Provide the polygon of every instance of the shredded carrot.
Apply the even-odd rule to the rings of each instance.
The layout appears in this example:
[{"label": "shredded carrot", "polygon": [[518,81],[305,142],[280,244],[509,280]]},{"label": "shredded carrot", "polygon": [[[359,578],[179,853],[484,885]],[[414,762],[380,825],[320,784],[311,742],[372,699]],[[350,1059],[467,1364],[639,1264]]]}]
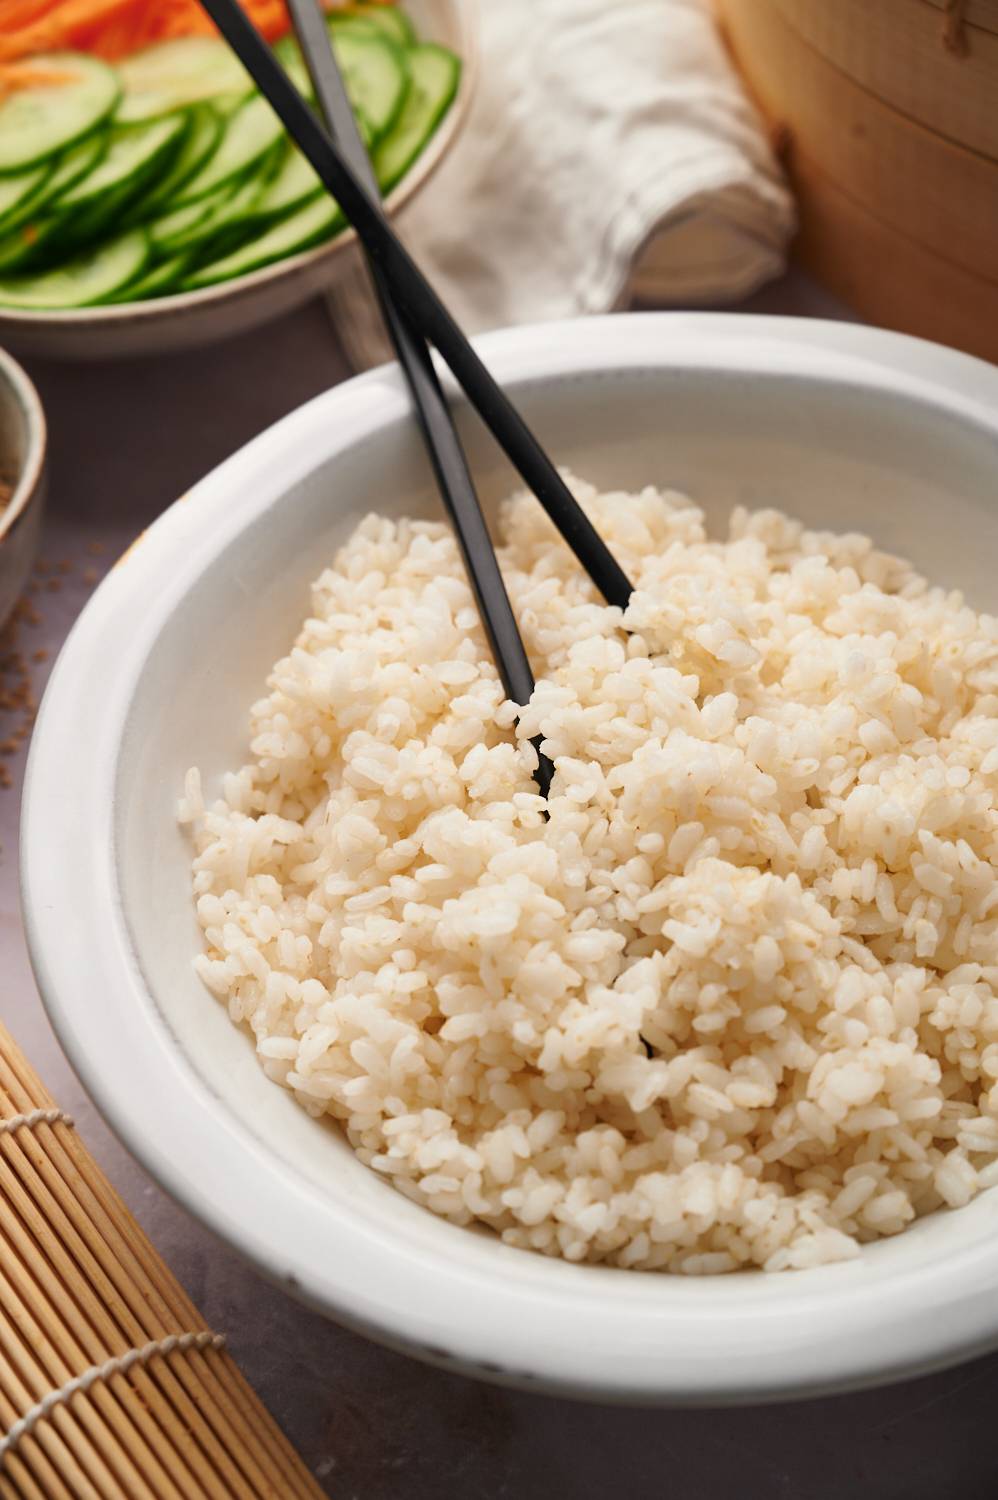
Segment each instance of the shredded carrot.
[{"label": "shredded carrot", "polygon": [[77,75],[72,69],[40,66],[30,61],[25,62],[0,63],[0,100],[12,93],[24,90],[50,86],[60,86],[74,80]]},{"label": "shredded carrot", "polygon": [[[153,42],[186,35],[211,34],[216,30],[196,0],[3,0],[3,21],[0,30],[0,63],[8,63],[34,54],[71,49],[88,51],[112,62]],[[244,8],[269,41],[290,29],[284,0],[240,0]],[[325,0],[326,8],[334,8],[344,0]]]}]

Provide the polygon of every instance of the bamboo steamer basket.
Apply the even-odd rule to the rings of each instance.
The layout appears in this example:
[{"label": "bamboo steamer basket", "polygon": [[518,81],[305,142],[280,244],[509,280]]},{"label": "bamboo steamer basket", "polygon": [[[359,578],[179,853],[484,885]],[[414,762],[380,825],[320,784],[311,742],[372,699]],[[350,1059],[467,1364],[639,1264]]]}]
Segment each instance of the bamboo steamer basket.
[{"label": "bamboo steamer basket", "polygon": [[998,0],[974,0],[959,13],[937,0],[718,0],[719,13],[732,53],[782,147],[800,206],[799,259],[866,318],[998,360]]},{"label": "bamboo steamer basket", "polygon": [[845,76],[912,121],[988,157],[998,158],[998,0],[990,8],[992,27],[972,26],[921,0],[785,0],[774,0],[773,7],[799,38]]},{"label": "bamboo steamer basket", "polygon": [[967,272],[891,230],[804,160],[795,175],[801,226],[796,254],[812,273],[868,321],[950,345],[998,362],[998,284]]}]

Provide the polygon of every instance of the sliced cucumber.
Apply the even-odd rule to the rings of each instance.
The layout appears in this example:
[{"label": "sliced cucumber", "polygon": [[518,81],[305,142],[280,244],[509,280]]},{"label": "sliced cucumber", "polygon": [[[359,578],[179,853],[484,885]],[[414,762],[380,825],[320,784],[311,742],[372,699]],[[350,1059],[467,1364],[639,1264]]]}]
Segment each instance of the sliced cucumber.
[{"label": "sliced cucumber", "polygon": [[278,118],[264,98],[255,96],[245,102],[227,119],[220,142],[208,160],[178,192],[174,201],[177,206],[201,197],[223,185],[243,177],[253,168],[262,163],[266,156],[283,137],[283,128]]},{"label": "sliced cucumber", "polygon": [[45,184],[52,174],[53,166],[51,161],[46,161],[39,165],[24,169],[16,173],[0,177],[0,233],[31,214],[32,208],[42,197]]},{"label": "sliced cucumber", "polygon": [[191,290],[229,280],[296,252],[301,251],[329,238],[346,224],[340,208],[326,193],[237,250],[197,268],[183,283],[184,288]]},{"label": "sliced cucumber", "polygon": [[117,110],[117,119],[122,123],[132,123],[167,114],[182,106],[224,95],[234,95],[242,99],[253,91],[252,81],[228,47],[218,37],[182,37],[152,45],[123,60],[119,67],[124,93]]},{"label": "sliced cucumber", "polygon": [[41,202],[46,204],[56,199],[96,166],[108,149],[110,134],[105,128],[92,133],[56,158],[54,169],[45,184]]},{"label": "sliced cucumber", "polygon": [[33,59],[41,75],[62,80],[10,93],[0,103],[0,173],[13,172],[47,158],[89,132],[115,108],[120,92],[118,76],[110,66],[89,55],[73,53],[51,53]]},{"label": "sliced cucumber", "polygon": [[261,213],[259,204],[269,185],[278,156],[276,151],[271,162],[261,171],[252,174],[182,237],[173,239],[171,247],[216,258],[231,251],[273,218],[273,214]]},{"label": "sliced cucumber", "polygon": [[294,35],[290,33],[279,40],[274,47],[274,53],[297,90],[306,98],[311,100],[314,94],[310,77]]},{"label": "sliced cucumber", "polygon": [[223,120],[230,116],[249,97],[245,94],[224,93],[212,99],[211,103],[213,108],[222,116]]},{"label": "sliced cucumber", "polygon": [[107,195],[127,189],[131,193],[156,172],[176,151],[187,128],[187,118],[182,115],[174,115],[145,124],[123,129],[113,129],[106,154],[93,169],[52,202],[53,211],[67,213],[93,206]]},{"label": "sliced cucumber", "polygon": [[220,207],[231,199],[238,190],[236,184],[225,184],[214,192],[192,202],[171,210],[146,224],[156,254],[168,254],[181,247],[187,242],[192,231]]},{"label": "sliced cucumber", "polygon": [[329,29],[338,63],[343,73],[345,85],[356,113],[365,117],[377,139],[390,128],[401,111],[409,86],[408,54],[376,27],[364,21],[330,20]]},{"label": "sliced cucumber", "polygon": [[358,34],[370,36],[380,33],[386,35],[387,29],[380,26],[369,18],[369,7],[358,7],[351,8],[335,8],[326,15],[326,23],[329,28],[345,28],[355,30]]},{"label": "sliced cucumber", "polygon": [[[39,211],[0,238],[0,272],[7,273],[25,271],[39,264],[52,263],[75,251],[80,242],[75,236],[66,234],[67,217],[49,211],[48,204],[39,205]],[[89,239],[89,235],[83,235],[84,242]]]},{"label": "sliced cucumber", "polygon": [[48,272],[0,280],[0,305],[26,309],[65,309],[88,306],[106,301],[141,273],[149,258],[150,246],[147,233],[136,228]]},{"label": "sliced cucumber", "polygon": [[275,216],[295,211],[323,191],[322,182],[306,159],[297,148],[290,146],[287,152],[257,205],[261,212]]},{"label": "sliced cucumber", "polygon": [[39,212],[0,239],[0,272],[34,272],[36,267],[52,266],[79,252],[97,238],[117,204],[118,194],[113,194],[99,200],[87,209],[71,215],[50,211],[47,204],[41,205]]},{"label": "sliced cucumber", "polygon": [[220,139],[222,128],[221,117],[211,105],[197,104],[187,112],[189,121],[187,131],[172,163],[164,176],[147,187],[141,201],[135,206],[134,215],[145,220],[161,213],[176,193],[206,162]]},{"label": "sliced cucumber", "polygon": [[409,92],[398,119],[388,134],[376,143],[372,155],[372,161],[381,191],[385,194],[398,183],[422,152],[453,100],[460,80],[461,65],[458,56],[438,44],[421,44],[409,50],[410,82]]},{"label": "sliced cucumber", "polygon": [[363,6],[354,11],[347,12],[347,16],[363,19],[378,27],[397,44],[406,47],[414,45],[417,40],[415,28],[407,14],[396,4],[389,5]]},{"label": "sliced cucumber", "polygon": [[107,301],[121,303],[137,301],[165,295],[178,284],[188,262],[187,254],[179,254],[151,266],[140,273],[139,277],[117,291]]}]

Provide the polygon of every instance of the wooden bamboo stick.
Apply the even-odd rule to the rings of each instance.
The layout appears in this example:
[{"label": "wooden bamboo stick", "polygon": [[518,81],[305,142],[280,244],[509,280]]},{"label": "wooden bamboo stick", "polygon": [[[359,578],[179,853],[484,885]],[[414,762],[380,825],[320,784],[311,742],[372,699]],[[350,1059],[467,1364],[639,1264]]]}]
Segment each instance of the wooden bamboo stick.
[{"label": "wooden bamboo stick", "polygon": [[5,1210],[0,1225],[0,1500],[318,1500],[322,1492],[88,1154],[9,1034],[0,1026],[0,1192]]}]

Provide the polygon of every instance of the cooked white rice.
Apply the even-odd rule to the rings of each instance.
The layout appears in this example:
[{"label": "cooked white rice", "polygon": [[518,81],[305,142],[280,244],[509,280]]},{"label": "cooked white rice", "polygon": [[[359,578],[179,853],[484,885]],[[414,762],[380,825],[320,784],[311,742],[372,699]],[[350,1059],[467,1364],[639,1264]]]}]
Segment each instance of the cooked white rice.
[{"label": "cooked white rice", "polygon": [[[998,1178],[998,625],[859,537],[812,533],[776,511],[732,514],[727,541],[707,541],[702,511],[678,493],[604,494],[570,481],[637,586],[627,614],[605,607],[532,498],[520,495],[504,509],[502,566],[539,683],[520,714],[503,696],[448,527],[369,516],[314,587],[312,614],[252,711],[251,763],[223,779],[222,799],[203,805],[197,772],[190,773],[180,814],[195,827],[194,887],[207,950],[195,962],[207,986],[252,1033],[264,1070],[311,1111],[338,1118],[360,1158],[411,1198],[460,1224],[484,1220],[512,1244],[567,1258],[692,1273],[801,1267],[843,1258],[944,1204],[957,1208]],[[531,775],[538,732],[557,768],[546,817]]]}]

